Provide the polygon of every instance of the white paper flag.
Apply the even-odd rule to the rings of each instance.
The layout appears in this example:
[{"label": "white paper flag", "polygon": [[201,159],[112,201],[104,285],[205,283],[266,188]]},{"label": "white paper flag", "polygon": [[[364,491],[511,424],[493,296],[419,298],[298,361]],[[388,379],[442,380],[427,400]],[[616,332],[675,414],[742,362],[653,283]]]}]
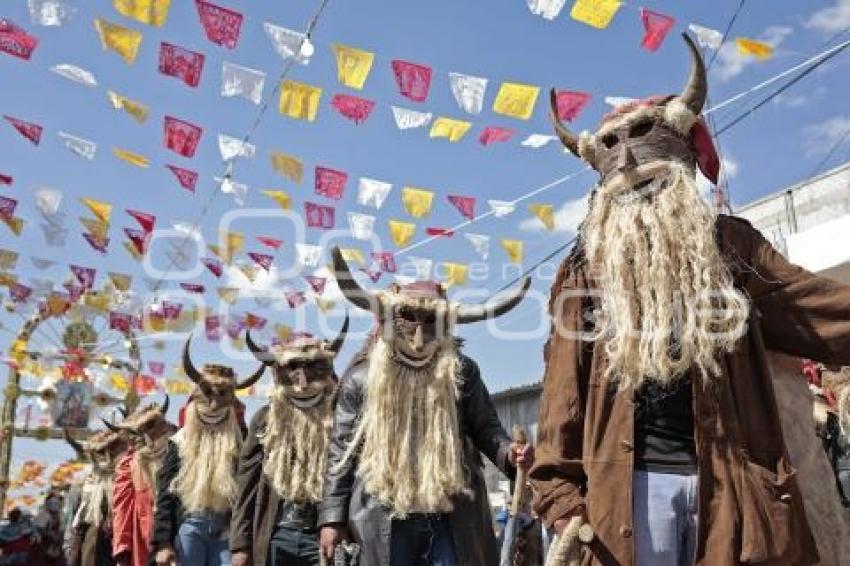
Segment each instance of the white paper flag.
[{"label": "white paper flag", "polygon": [[385,182],[368,178],[360,178],[359,181],[357,202],[363,206],[372,206],[377,209],[380,209],[392,188],[392,184]]},{"label": "white paper flag", "polygon": [[458,73],[450,72],[449,74],[452,93],[461,109],[468,113],[477,114],[481,112],[487,84],[487,79]]},{"label": "white paper flag", "polygon": [[429,258],[424,258],[412,256],[407,256],[407,262],[403,267],[403,275],[411,277],[415,280],[426,281],[431,280],[431,273],[433,266],[433,260]]},{"label": "white paper flag", "polygon": [[480,255],[482,259],[486,260],[489,254],[490,242],[490,237],[485,235],[468,233],[463,234],[472,245],[476,252]]},{"label": "white paper flag", "polygon": [[300,32],[281,27],[264,21],[263,25],[266,34],[276,50],[284,60],[292,58],[297,62],[303,65],[307,65],[310,61],[311,51],[312,46],[306,38],[305,34]]},{"label": "white paper flag", "polygon": [[46,217],[53,217],[57,212],[61,204],[64,195],[59,191],[45,187],[43,187],[36,190],[35,194],[36,208]]},{"label": "white paper flag", "polygon": [[534,15],[538,15],[548,20],[553,20],[558,16],[565,4],[566,0],[527,0],[529,8]]},{"label": "white paper flag", "polygon": [[428,125],[432,119],[432,114],[407,109],[394,106],[392,106],[392,109],[396,123],[398,128],[403,130],[413,128],[418,128]]},{"label": "white paper flag", "polygon": [[230,97],[241,96],[256,104],[261,103],[266,75],[260,71],[226,62],[222,63],[222,82],[221,93],[222,97]]},{"label": "white paper flag", "polygon": [[608,96],[604,98],[605,103],[615,108],[624,105],[631,103],[636,101],[638,99],[628,97]]},{"label": "white paper flag", "polygon": [[68,64],[59,64],[49,67],[51,71],[65,78],[89,87],[93,87],[97,86],[97,81],[92,73],[84,69],[74,65]]},{"label": "white paper flag", "polygon": [[194,239],[201,239],[201,233],[198,225],[190,222],[176,219],[172,219],[172,225],[173,229]]},{"label": "white paper flag", "polygon": [[489,200],[487,201],[491,208],[492,212],[495,216],[500,218],[504,217],[513,212],[515,208],[515,204],[511,202],[507,201],[495,200]]},{"label": "white paper flag", "polygon": [[221,192],[228,194],[232,194],[237,205],[244,206],[246,198],[247,198],[248,186],[242,183],[236,182],[228,177],[223,178],[215,177],[214,179],[219,185]]},{"label": "white paper flag", "polygon": [[689,24],[689,30],[695,34],[699,45],[714,50],[720,49],[723,39],[723,34],[716,30],[700,26],[696,24]]},{"label": "white paper flag", "polygon": [[41,271],[45,270],[54,266],[56,262],[52,260],[36,257],[34,256],[30,256],[31,264],[37,269]]},{"label": "white paper flag", "polygon": [[351,233],[354,238],[362,240],[369,240],[373,234],[376,217],[369,215],[353,212],[348,212],[348,220]]},{"label": "white paper flag", "polygon": [[66,147],[73,153],[84,158],[91,160],[95,157],[97,146],[95,142],[88,140],[60,131],[58,135],[63,141]]},{"label": "white paper flag", "polygon": [[318,264],[321,254],[322,248],[316,245],[296,243],[295,245],[296,257],[296,263],[301,266],[308,267],[314,267]]},{"label": "white paper flag", "polygon": [[555,136],[538,134],[531,134],[523,141],[521,143],[522,146],[534,148],[538,148],[542,147],[546,145],[550,142],[559,139]]},{"label": "white paper flag", "polygon": [[32,21],[35,24],[43,26],[60,26],[68,22],[76,12],[76,8],[71,5],[67,2],[62,0],[28,0],[28,5]]},{"label": "white paper flag", "polygon": [[42,223],[40,225],[45,237],[46,244],[51,247],[62,247],[65,245],[68,234],[68,230],[61,225],[57,225],[48,223]]},{"label": "white paper flag", "polygon": [[219,134],[219,148],[223,161],[229,161],[237,157],[254,158],[256,151],[256,147],[252,144],[224,134]]}]

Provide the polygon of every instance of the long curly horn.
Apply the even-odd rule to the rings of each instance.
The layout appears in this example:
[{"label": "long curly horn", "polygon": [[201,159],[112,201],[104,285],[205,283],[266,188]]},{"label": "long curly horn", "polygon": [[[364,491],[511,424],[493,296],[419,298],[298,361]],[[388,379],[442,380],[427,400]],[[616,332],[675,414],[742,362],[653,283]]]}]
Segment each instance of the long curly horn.
[{"label": "long curly horn", "polygon": [[370,311],[380,316],[380,302],[375,295],[363,289],[355,280],[338,246],[336,246],[332,249],[332,253],[333,266],[337,283],[341,291],[348,301],[361,309]]},{"label": "long curly horn", "polygon": [[103,418],[101,418],[101,420],[104,424],[110,431],[114,433],[119,434],[125,429],[123,429],[113,424],[107,420]]},{"label": "long curly horn", "polygon": [[122,406],[119,406],[115,408],[122,416],[122,417],[126,419],[128,417],[129,413],[126,407]]},{"label": "long curly horn", "polygon": [[564,146],[575,156],[581,158],[579,151],[579,138],[568,129],[559,118],[557,104],[557,94],[554,87],[550,91],[550,119],[555,129],[556,133]]},{"label": "long curly horn", "polygon": [[250,330],[246,330],[246,344],[257,360],[267,366],[273,365],[275,362],[275,357],[267,349],[260,346],[253,340],[250,334]]},{"label": "long curly horn", "polygon": [[328,349],[335,353],[334,355],[338,354],[342,347],[346,337],[348,331],[350,319],[348,313],[347,313],[343,324],[337,336],[334,340],[330,345]]},{"label": "long curly horn", "polygon": [[456,324],[465,324],[479,321],[490,318],[495,318],[506,313],[520,303],[528,289],[531,281],[529,277],[525,277],[519,287],[501,298],[498,296],[483,304],[477,305],[459,305],[457,312]]},{"label": "long curly horn", "polygon": [[699,51],[690,36],[686,33],[681,34],[691,54],[692,64],[690,74],[685,87],[680,97],[681,101],[697,116],[701,113],[707,97],[707,80],[705,64]]},{"label": "long curly horn", "polygon": [[161,405],[159,409],[162,416],[164,418],[166,417],[170,403],[170,398],[168,394],[165,394],[165,400],[163,404]]},{"label": "long curly horn", "polygon": [[66,441],[74,450],[77,454],[79,460],[83,460],[87,459],[85,448],[82,445],[82,444],[72,437],[68,428],[63,428],[64,436]]},{"label": "long curly horn", "polygon": [[184,344],[182,359],[183,369],[188,378],[196,384],[199,384],[203,379],[201,373],[197,370],[192,362],[190,354],[190,346],[192,338],[191,333]]}]

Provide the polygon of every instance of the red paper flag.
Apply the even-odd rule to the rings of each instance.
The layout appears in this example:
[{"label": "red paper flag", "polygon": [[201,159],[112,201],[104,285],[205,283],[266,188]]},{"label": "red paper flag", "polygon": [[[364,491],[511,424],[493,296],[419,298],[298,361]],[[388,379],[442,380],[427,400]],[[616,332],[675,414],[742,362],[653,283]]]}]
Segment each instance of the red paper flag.
[{"label": "red paper flag", "polygon": [[450,229],[427,227],[426,232],[429,236],[444,237],[451,237],[454,235],[454,231]]},{"label": "red paper flag", "polygon": [[370,269],[362,268],[361,271],[367,274],[367,275],[373,283],[377,283],[382,275],[381,271],[377,269]]},{"label": "red paper flag", "polygon": [[157,391],[157,386],[156,381],[152,376],[144,374],[139,374],[132,380],[135,390],[138,395],[147,395]]},{"label": "red paper flag", "polygon": [[645,34],[640,45],[650,52],[654,52],[660,47],[669,31],[673,26],[675,22],[674,18],[642,7],[640,13],[643,25],[645,29]]},{"label": "red paper flag", "polygon": [[223,272],[222,263],[218,260],[214,258],[203,258],[200,260],[206,268],[216,276],[214,277],[220,278]]},{"label": "red paper flag", "polygon": [[149,237],[149,233],[140,230],[129,228],[125,228],[124,231],[130,241],[138,253],[143,255],[146,251],[146,248]]},{"label": "red paper flag", "polygon": [[321,195],[337,200],[342,198],[347,180],[347,173],[341,171],[319,166],[315,166],[315,193]]},{"label": "red paper flag", "polygon": [[6,197],[0,196],[0,218],[12,218],[14,215],[18,201],[14,199]]},{"label": "red paper flag", "polygon": [[479,138],[479,142],[483,145],[488,145],[494,142],[504,142],[509,140],[514,134],[514,130],[509,128],[487,126],[482,132]]},{"label": "red paper flag", "polygon": [[238,12],[219,6],[203,0],[196,0],[196,6],[202,26],[208,39],[214,43],[231,49],[235,48],[239,38],[243,15]]},{"label": "red paper flag", "polygon": [[164,143],[167,148],[185,157],[189,158],[193,157],[199,144],[203,129],[200,127],[185,121],[169,116],[165,116],[164,121]]},{"label": "red paper flag", "polygon": [[283,242],[282,240],[264,236],[256,236],[257,240],[264,245],[275,250],[279,249]]},{"label": "red paper flag", "polygon": [[335,211],[333,207],[329,206],[325,206],[310,202],[305,202],[305,213],[307,220],[308,227],[315,228],[330,229],[334,227],[335,221]]},{"label": "red paper flag", "polygon": [[175,176],[182,187],[192,192],[195,192],[195,186],[199,175],[197,172],[172,165],[165,165]]},{"label": "red paper flag", "polygon": [[43,128],[39,125],[21,120],[4,114],[4,117],[19,133],[30,141],[35,145],[39,145],[41,135]]},{"label": "red paper flag", "polygon": [[162,74],[180,79],[184,83],[193,88],[198,86],[204,63],[205,55],[162,41],[159,56],[159,70]]},{"label": "red paper flag", "polygon": [[295,308],[300,305],[306,302],[305,293],[300,291],[285,291],[285,296],[290,308]]},{"label": "red paper flag", "polygon": [[131,327],[131,316],[130,314],[111,311],[109,314],[109,329],[116,330],[126,333],[130,331]]},{"label": "red paper flag", "polygon": [[205,286],[201,284],[198,284],[181,282],[179,286],[188,292],[199,294],[203,294],[205,291]]},{"label": "red paper flag", "polygon": [[0,174],[0,184],[11,185],[12,185],[13,181],[13,177],[4,174]]},{"label": "red paper flag", "polygon": [[267,323],[267,318],[248,312],[245,316],[245,324],[249,329],[256,330],[262,330]]},{"label": "red paper flag", "polygon": [[359,125],[367,119],[375,106],[376,102],[351,95],[343,94],[336,94],[331,101],[331,105],[341,113],[345,117]]},{"label": "red paper flag", "polygon": [[12,299],[16,302],[20,303],[24,303],[28,300],[32,293],[32,289],[24,284],[16,283],[11,286],[9,291]]},{"label": "red paper flag", "polygon": [[0,18],[0,51],[25,60],[29,60],[38,43],[38,39],[30,35],[22,28],[17,25],[7,18]]},{"label": "red paper flag", "polygon": [[559,119],[570,122],[577,118],[581,112],[590,101],[591,95],[587,93],[578,91],[558,91],[556,95],[556,102]]},{"label": "red paper flag", "polygon": [[319,295],[323,294],[326,285],[327,279],[323,277],[314,276],[310,275],[306,275],[305,278],[315,293]]},{"label": "red paper flag", "polygon": [[155,216],[148,213],[127,209],[126,212],[134,218],[135,218],[145,233],[149,233],[153,231],[156,219]]},{"label": "red paper flag", "polygon": [[205,318],[205,332],[207,340],[217,342],[221,340],[221,318],[217,315],[212,315]]},{"label": "red paper flag", "polygon": [[83,267],[71,264],[69,267],[76,278],[85,289],[92,289],[96,275],[96,270],[92,268]]},{"label": "red paper flag", "polygon": [[430,67],[400,60],[392,60],[392,67],[401,95],[417,102],[426,101],[430,87],[432,71]]},{"label": "red paper flag", "polygon": [[475,197],[471,197],[454,195],[448,195],[449,202],[456,207],[459,212],[466,218],[471,220],[475,217],[474,210],[476,202]]},{"label": "red paper flag", "polygon": [[150,372],[154,375],[158,376],[162,376],[164,372],[165,366],[165,362],[155,361],[148,361],[148,368]]},{"label": "red paper flag", "polygon": [[392,252],[372,252],[371,256],[378,264],[382,272],[396,273],[397,269],[393,254]]},{"label": "red paper flag", "polygon": [[247,255],[256,263],[268,272],[273,264],[274,257],[270,255],[257,253],[253,252],[249,252]]},{"label": "red paper flag", "polygon": [[89,244],[92,248],[99,252],[103,254],[107,253],[110,240],[109,238],[100,238],[93,234],[89,233],[83,233],[83,237]]}]

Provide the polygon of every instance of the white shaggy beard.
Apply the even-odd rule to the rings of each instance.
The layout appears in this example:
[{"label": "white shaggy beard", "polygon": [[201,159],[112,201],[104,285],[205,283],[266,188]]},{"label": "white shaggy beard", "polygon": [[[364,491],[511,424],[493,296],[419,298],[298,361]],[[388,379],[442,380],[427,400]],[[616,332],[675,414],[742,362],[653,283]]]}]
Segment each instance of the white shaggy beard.
[{"label": "white shaggy beard", "polygon": [[227,419],[216,425],[207,425],[200,420],[195,403],[190,403],[186,411],[186,417],[182,436],[177,444],[181,461],[180,467],[170,486],[170,491],[178,495],[185,510],[191,513],[206,511],[219,513],[229,510],[236,501],[237,485],[235,477],[235,466],[241,447],[241,431],[233,409],[229,409]]},{"label": "white shaggy beard", "polygon": [[323,401],[314,407],[305,409],[296,408],[287,398],[283,388],[275,385],[270,394],[270,405],[265,432],[259,436],[259,441],[264,448],[265,457],[262,470],[274,489],[282,499],[296,503],[318,503],[322,496],[327,444],[333,422],[333,406],[335,395],[326,391]]},{"label": "white shaggy beard", "polygon": [[392,346],[380,336],[373,345],[369,358],[369,365],[363,409],[352,440],[344,456],[344,462],[361,446],[357,473],[363,482],[366,492],[391,508],[394,517],[403,517],[411,513],[427,513],[448,512],[453,508],[452,498],[467,490],[462,459],[462,440],[460,436],[456,404],[460,375],[460,362],[456,345],[452,337],[446,340],[436,355],[437,359],[433,368],[414,370],[397,364],[392,357]]},{"label": "white shaggy beard", "polygon": [[93,469],[83,482],[78,512],[74,520],[74,527],[82,523],[99,527],[104,519],[103,503],[107,502],[107,508],[111,513],[112,505],[113,481],[114,469],[101,470]]},{"label": "white shaggy beard", "polygon": [[590,266],[601,270],[602,305],[609,332],[605,348],[608,360],[607,377],[622,387],[639,386],[646,381],[666,385],[692,368],[705,383],[720,373],[718,355],[732,350],[738,338],[745,332],[749,306],[747,298],[733,286],[732,277],[719,252],[715,231],[716,216],[699,194],[692,170],[678,164],[669,164],[669,172],[647,199],[624,184],[606,184],[599,187],[581,230]]}]

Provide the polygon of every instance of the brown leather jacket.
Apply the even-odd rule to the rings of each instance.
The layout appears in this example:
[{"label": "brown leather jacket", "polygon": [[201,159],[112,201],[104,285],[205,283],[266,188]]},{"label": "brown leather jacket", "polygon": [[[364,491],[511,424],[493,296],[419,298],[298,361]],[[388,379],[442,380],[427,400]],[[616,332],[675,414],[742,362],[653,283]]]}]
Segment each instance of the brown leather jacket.
[{"label": "brown leather jacket", "polygon": [[[790,264],[746,221],[721,215],[717,222],[718,242],[739,287],[752,299],[748,330],[733,353],[724,356],[722,376],[707,390],[700,383],[694,386],[694,420],[699,469],[699,527],[696,564],[718,566],[753,563],[791,566],[816,563],[819,556],[806,518],[794,468],[788,460],[765,350],[769,349],[833,364],[850,365],[850,288]],[[585,331],[597,301],[588,295],[596,286],[579,250],[565,261],[553,286],[550,308],[554,326],[544,350],[546,366],[540,412],[536,460],[530,474],[534,490],[534,508],[549,526],[583,505],[597,537],[585,551],[584,563],[634,565],[632,493],[634,413],[633,391],[615,392],[603,378],[606,364],[603,343],[569,338],[564,331]]]}]

